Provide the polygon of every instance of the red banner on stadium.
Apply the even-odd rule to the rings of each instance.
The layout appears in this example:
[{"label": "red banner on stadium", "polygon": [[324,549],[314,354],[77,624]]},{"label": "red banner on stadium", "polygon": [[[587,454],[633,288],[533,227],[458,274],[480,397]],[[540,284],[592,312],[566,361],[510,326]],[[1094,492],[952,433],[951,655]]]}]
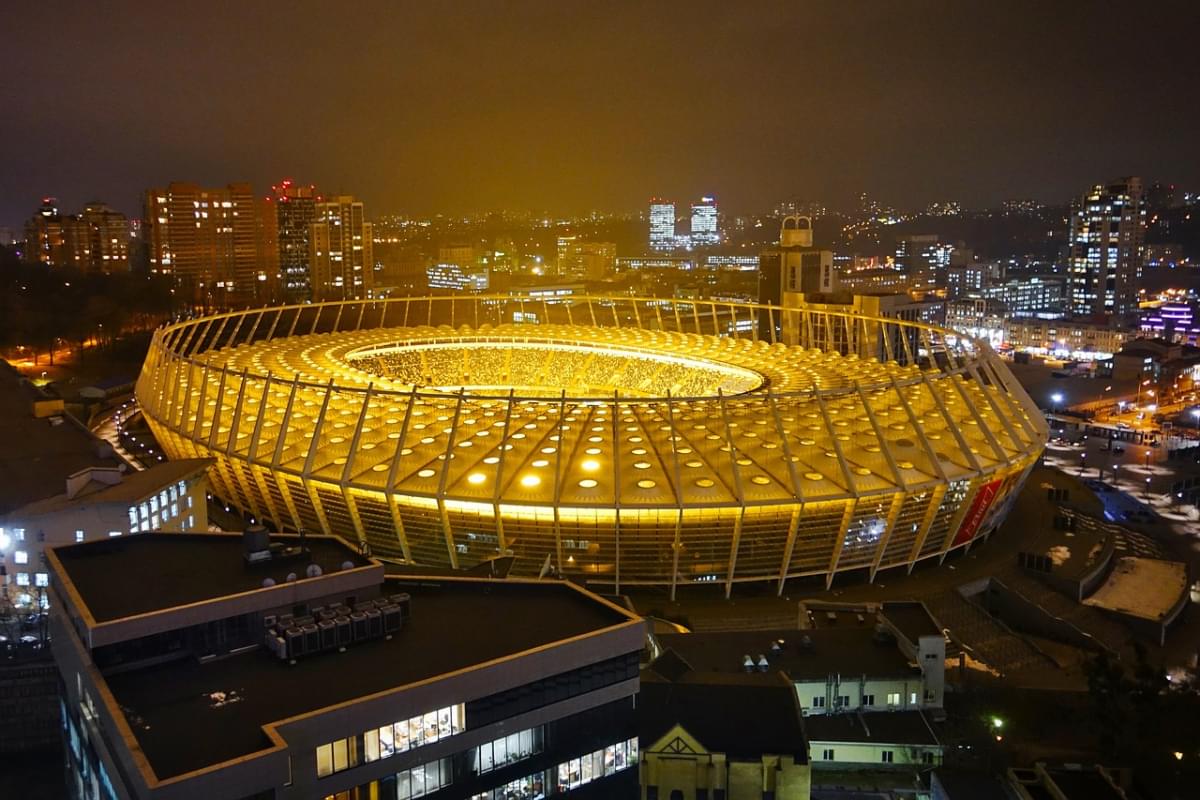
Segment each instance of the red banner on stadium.
[{"label": "red banner on stadium", "polygon": [[965,543],[972,539],[984,520],[989,509],[997,495],[1002,479],[998,479],[990,483],[983,485],[977,493],[967,514],[964,518],[953,542],[952,548]]}]

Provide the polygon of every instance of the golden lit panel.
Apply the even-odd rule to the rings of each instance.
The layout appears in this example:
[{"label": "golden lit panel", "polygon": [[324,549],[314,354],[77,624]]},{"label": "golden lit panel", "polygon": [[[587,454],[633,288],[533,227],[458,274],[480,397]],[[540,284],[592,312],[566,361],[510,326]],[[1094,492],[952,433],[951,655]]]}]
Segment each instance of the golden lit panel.
[{"label": "golden lit panel", "polygon": [[553,302],[531,297],[445,297],[285,306],[188,320],[156,331],[136,392],[145,418],[171,458],[213,457],[213,489],[228,503],[282,528],[319,530],[366,542],[377,555],[420,564],[464,568],[504,553],[514,555],[517,574],[539,574],[547,558],[563,573],[612,584],[765,580],[903,565],[961,546],[992,529],[1046,440],[1045,421],[987,345],[920,323],[812,309],[633,297],[578,297]]}]

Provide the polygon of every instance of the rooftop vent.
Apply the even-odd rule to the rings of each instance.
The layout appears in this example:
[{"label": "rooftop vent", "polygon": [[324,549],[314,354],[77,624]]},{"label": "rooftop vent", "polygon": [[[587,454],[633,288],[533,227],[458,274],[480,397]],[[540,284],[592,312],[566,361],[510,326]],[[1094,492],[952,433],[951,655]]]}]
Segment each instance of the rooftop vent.
[{"label": "rooftop vent", "polygon": [[769,663],[765,655],[766,654],[759,654],[757,662],[757,667],[759,672],[767,672],[769,668]]},{"label": "rooftop vent", "polygon": [[806,634],[801,637],[799,644],[799,650],[802,652],[812,652],[814,649],[814,645],[813,641],[809,635]]},{"label": "rooftop vent", "polygon": [[784,639],[780,638],[775,640],[771,643],[771,652],[780,652],[783,650],[785,643]]},{"label": "rooftop vent", "polygon": [[247,563],[252,563],[271,559],[269,532],[267,528],[259,523],[246,528],[243,534],[243,556]]},{"label": "rooftop vent", "polygon": [[753,658],[749,654],[745,654],[743,658],[743,667],[746,672],[753,672],[755,669],[755,663]]}]

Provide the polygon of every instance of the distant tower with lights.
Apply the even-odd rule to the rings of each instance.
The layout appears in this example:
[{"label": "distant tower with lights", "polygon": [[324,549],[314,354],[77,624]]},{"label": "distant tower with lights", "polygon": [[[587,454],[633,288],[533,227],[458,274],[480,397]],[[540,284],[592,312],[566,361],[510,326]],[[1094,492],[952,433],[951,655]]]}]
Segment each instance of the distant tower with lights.
[{"label": "distant tower with lights", "polygon": [[1141,178],[1127,177],[1105,185],[1096,185],[1075,202],[1072,211],[1069,243],[1068,310],[1074,316],[1128,316],[1138,310],[1138,285],[1141,279],[1142,255],[1146,225],[1146,212]]},{"label": "distant tower with lights", "polygon": [[718,244],[720,240],[718,213],[716,200],[713,196],[705,196],[691,206],[691,218],[690,237],[692,246],[710,246]]},{"label": "distant tower with lights", "polygon": [[303,301],[312,299],[312,290],[310,252],[310,240],[312,225],[316,220],[316,204],[319,199],[315,187],[311,185],[304,186],[296,185],[290,180],[286,180],[272,187],[273,193],[270,199],[274,206],[277,223],[277,243],[280,272],[283,292],[286,298],[293,301]]},{"label": "distant tower with lights", "polygon": [[675,203],[654,197],[650,202],[649,217],[649,245],[652,250],[659,251],[671,251],[675,245]]},{"label": "distant tower with lights", "polygon": [[361,299],[370,297],[374,284],[372,224],[365,219],[363,203],[351,196],[337,196],[315,204],[316,217],[311,227],[310,255],[313,300]]}]

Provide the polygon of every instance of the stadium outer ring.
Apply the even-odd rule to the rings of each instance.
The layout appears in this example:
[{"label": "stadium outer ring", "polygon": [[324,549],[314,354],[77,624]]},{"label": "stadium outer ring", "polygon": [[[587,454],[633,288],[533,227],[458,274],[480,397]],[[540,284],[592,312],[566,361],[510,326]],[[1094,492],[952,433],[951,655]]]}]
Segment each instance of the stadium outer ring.
[{"label": "stadium outer ring", "polygon": [[[1046,420],[988,345],[934,325],[818,307],[613,296],[540,297],[487,295],[358,300],[261,308],[183,320],[156,330],[135,390],[143,415],[169,458],[211,457],[213,491],[240,510],[282,528],[319,531],[366,543],[378,555],[430,566],[465,568],[497,555],[513,555],[516,574],[560,573],[604,585],[669,585],[712,582],[775,581],[781,593],[788,578],[862,570],[871,581],[878,571],[945,555],[993,532],[1047,442]],[[401,340],[459,340],[466,350],[493,341],[538,343],[548,331],[608,342],[616,354],[632,349],[677,353],[682,349],[745,366],[794,363],[817,368],[737,395],[604,397],[490,395],[406,387],[316,360],[338,349]],[[290,374],[252,368],[267,359],[301,358]],[[491,424],[495,436],[468,458],[463,448],[485,434],[466,422]],[[600,481],[579,475],[587,451],[598,453]],[[467,490],[489,458],[491,469],[474,493]],[[414,420],[428,414],[445,425],[434,431]]]}]

